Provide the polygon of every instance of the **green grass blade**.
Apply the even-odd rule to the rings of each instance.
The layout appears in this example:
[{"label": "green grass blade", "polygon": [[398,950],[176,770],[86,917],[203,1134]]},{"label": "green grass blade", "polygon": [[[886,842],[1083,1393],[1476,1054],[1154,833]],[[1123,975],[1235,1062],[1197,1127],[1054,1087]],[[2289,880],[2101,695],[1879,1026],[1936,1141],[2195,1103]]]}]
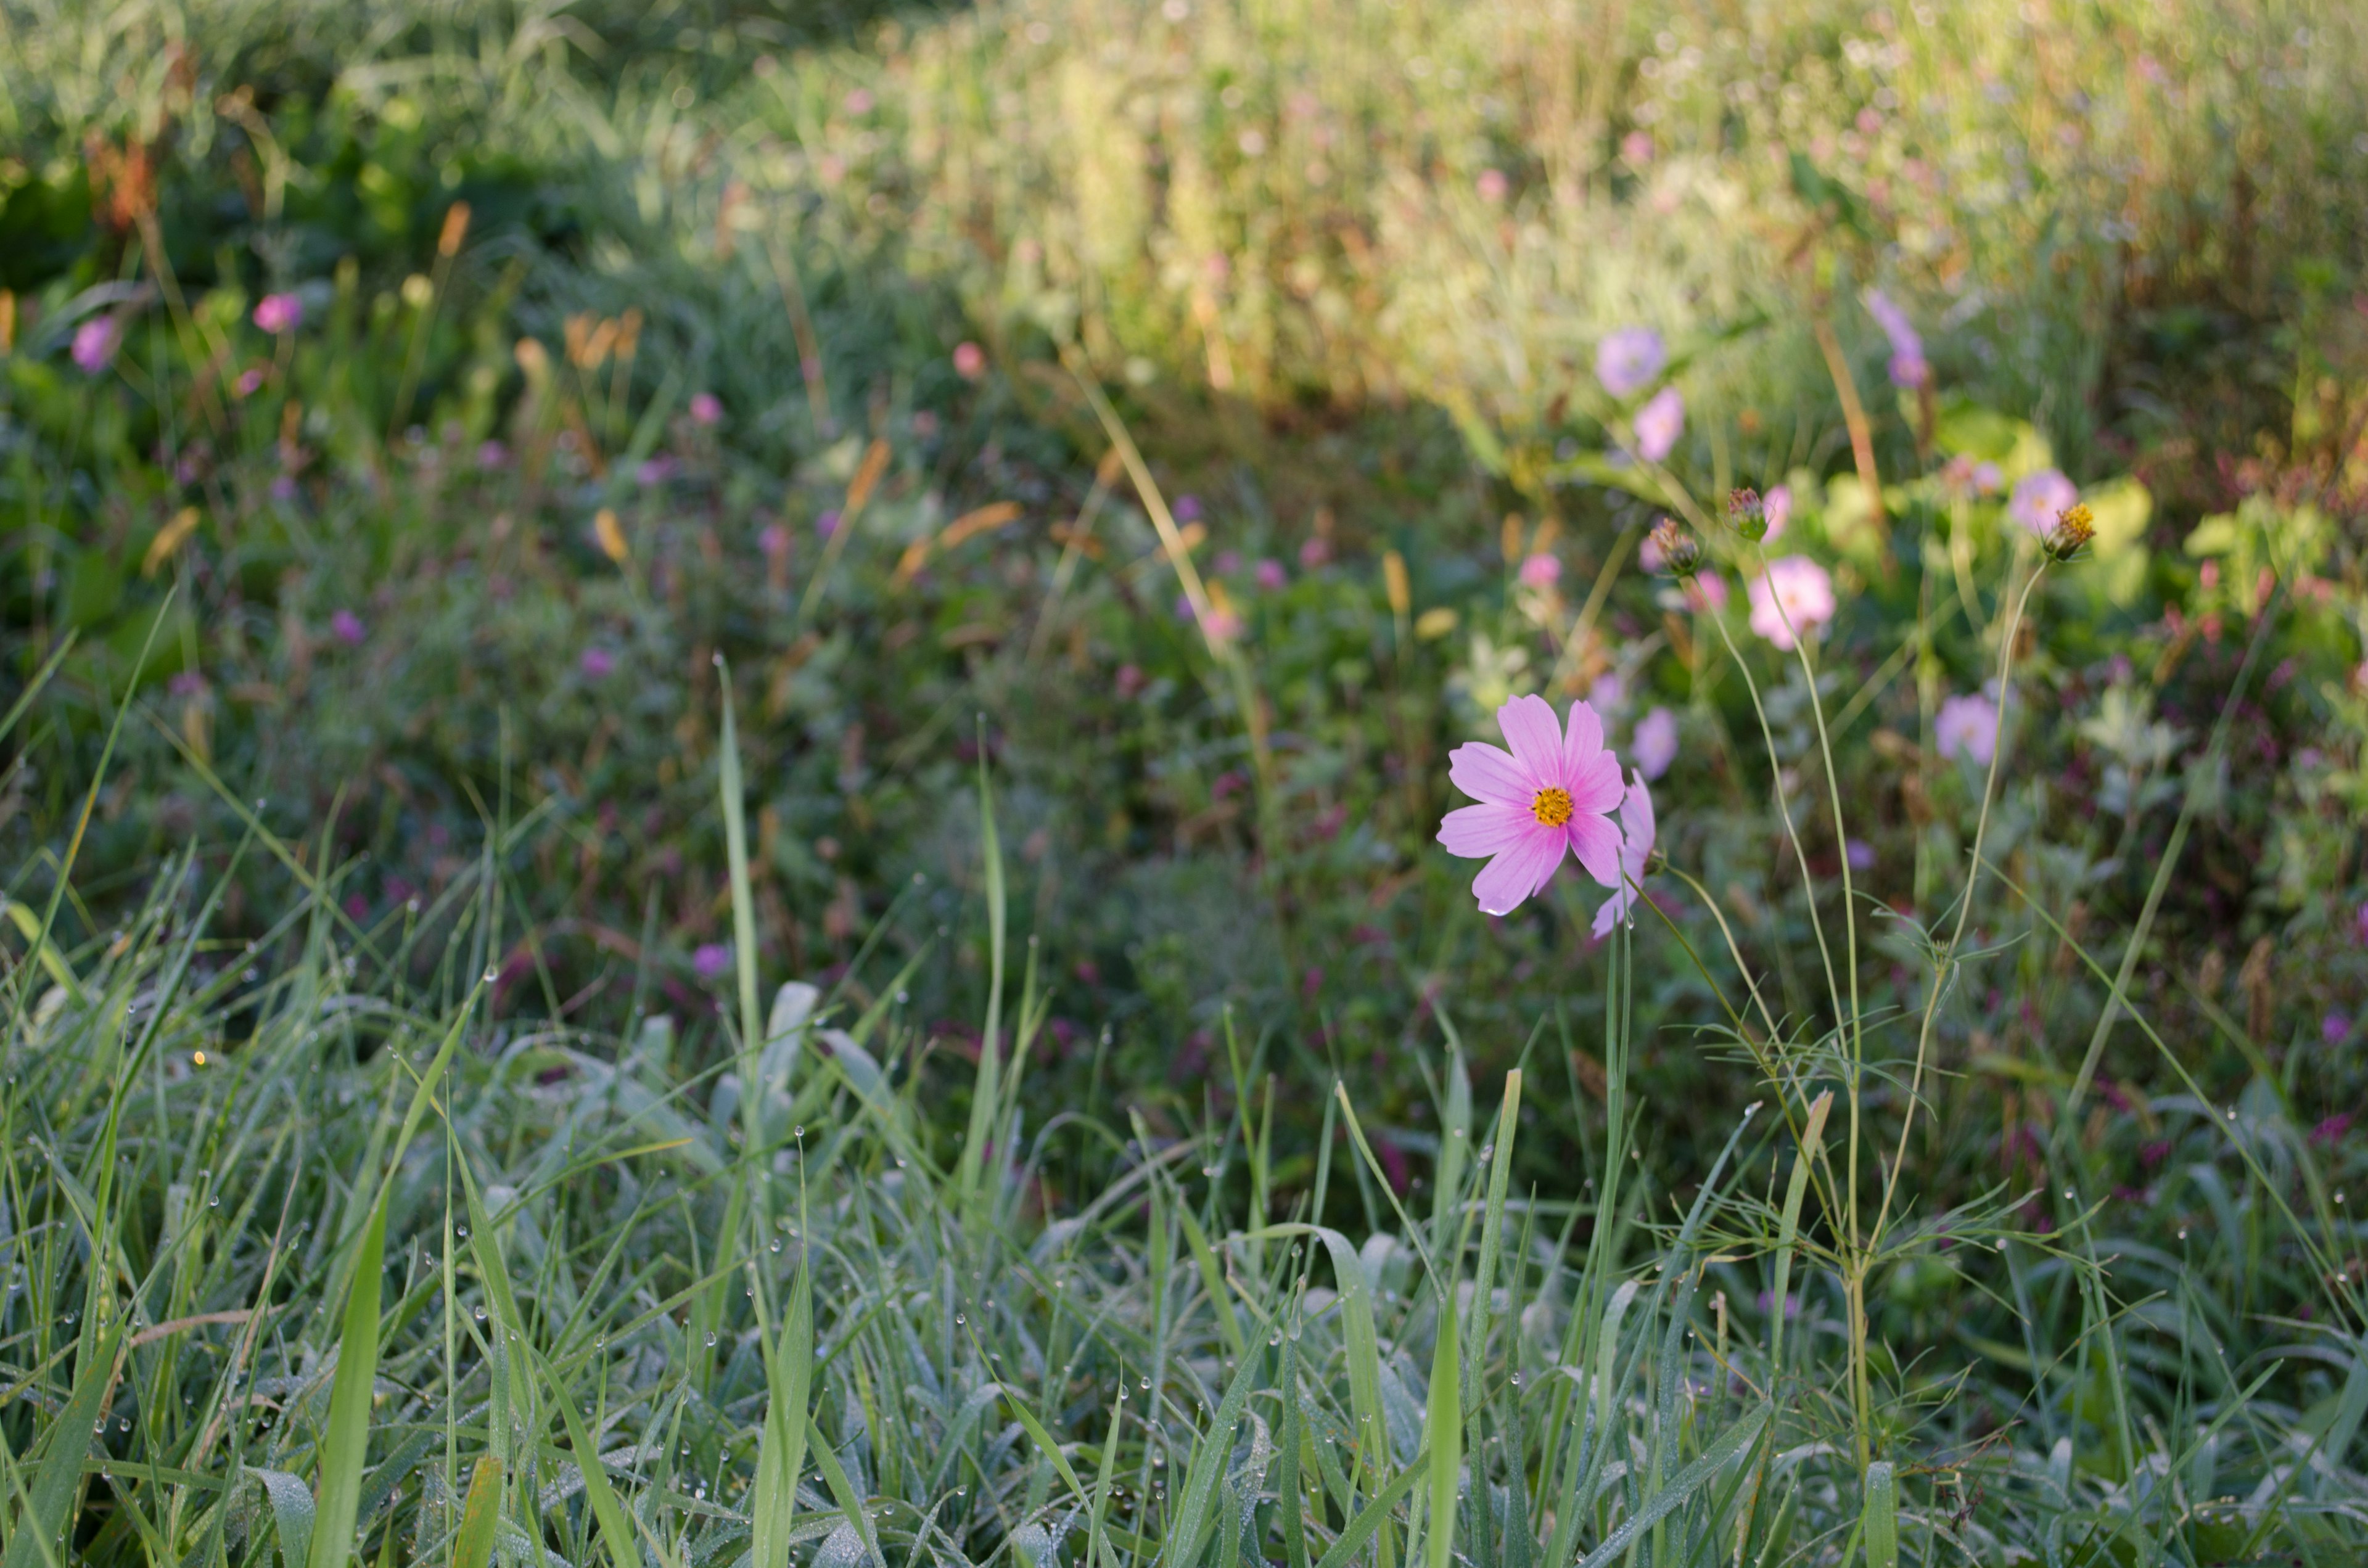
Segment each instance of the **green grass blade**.
[{"label": "green grass blade", "polygon": [[758,1057],[766,1040],[759,1010],[756,929],[745,812],[745,793],[736,733],[735,712],[729,665],[719,653],[714,661],[721,690],[722,733],[719,753],[719,788],[725,830],[730,898],[734,920],[735,969],[741,1020],[742,1108],[746,1125],[744,1149],[751,1157],[761,1148],[763,1096],[758,1079]]},{"label": "green grass blade", "polygon": [[1163,1568],[1186,1568],[1198,1562],[1216,1520],[1215,1493],[1233,1449],[1234,1438],[1264,1358],[1262,1354],[1243,1356],[1211,1426],[1196,1446],[1171,1528],[1159,1556]]},{"label": "green grass blade", "polygon": [[1865,1476],[1862,1532],[1868,1568],[1898,1568],[1899,1558],[1894,1465],[1889,1460],[1871,1463]]},{"label": "green grass blade", "polygon": [[1417,1456],[1417,1460],[1377,1494],[1355,1516],[1317,1563],[1317,1568],[1345,1568],[1388,1519],[1393,1510],[1429,1474],[1426,1456]]},{"label": "green grass blade", "polygon": [[476,1462],[453,1552],[451,1568],[489,1568],[496,1537],[503,1491],[504,1465],[500,1460],[487,1455]]},{"label": "green grass blade", "polygon": [[369,1441],[371,1396],[379,1353],[380,1312],[388,1202],[392,1195],[391,1183],[373,1208],[356,1256],[343,1319],[327,1420],[323,1434],[317,1493],[317,1518],[307,1555],[308,1568],[344,1568],[351,1557]]},{"label": "green grass blade", "polygon": [[1491,1325],[1496,1272],[1502,1248],[1502,1231],[1523,1079],[1521,1069],[1514,1068],[1507,1074],[1498,1119],[1489,1151],[1489,1178],[1474,1283],[1473,1321],[1468,1330],[1465,1360],[1476,1369],[1483,1368]]},{"label": "green grass blade", "polygon": [[968,1128],[956,1172],[956,1199],[966,1221],[975,1227],[984,1218],[982,1185],[987,1149],[996,1132],[995,1119],[1000,1100],[999,1031],[1006,949],[1006,882],[995,817],[983,718],[980,726],[979,795],[984,869],[990,949],[988,1001]]},{"label": "green grass blade", "polygon": [[78,630],[69,630],[5,715],[0,715],[0,740],[5,740],[36,699],[76,642],[79,635]]},{"label": "green grass blade", "polygon": [[812,1372],[813,1341],[811,1258],[800,1263],[779,1340],[767,1345],[766,1362],[769,1401],[761,1431],[751,1516],[753,1568],[779,1568],[788,1561],[790,1535],[794,1523],[796,1481],[804,1462]]},{"label": "green grass blade", "polygon": [[1456,1282],[1452,1278],[1440,1281],[1440,1304],[1428,1403],[1429,1475],[1428,1568],[1451,1568],[1462,1457],[1462,1417],[1458,1333],[1455,1305]]},{"label": "green grass blade", "polygon": [[57,1540],[66,1525],[82,1482],[92,1428],[106,1392],[113,1384],[120,1342],[120,1327],[108,1331],[96,1351],[78,1366],[75,1382],[63,1410],[50,1431],[49,1441],[25,1502],[26,1512],[17,1518],[0,1568],[34,1568],[57,1560]]},{"label": "green grass blade", "polygon": [[297,1568],[308,1559],[316,1514],[313,1493],[297,1475],[280,1470],[251,1469],[245,1472],[255,1478],[263,1488],[267,1502],[273,1513],[281,1560],[286,1568]]},{"label": "green grass blade", "polygon": [[599,1535],[616,1568],[642,1568],[643,1562],[633,1527],[603,1468],[595,1441],[586,1428],[570,1393],[536,1350],[521,1341],[521,1349],[535,1362],[559,1409]]},{"label": "green grass blade", "polygon": [[1603,1568],[1622,1555],[1642,1533],[1652,1528],[1686,1503],[1702,1485],[1757,1439],[1769,1418],[1769,1408],[1765,1404],[1754,1408],[1617,1528],[1578,1563],[1578,1568]]},{"label": "green grass blade", "polygon": [[1799,1218],[1815,1163],[1822,1154],[1824,1127],[1834,1101],[1830,1089],[1812,1102],[1800,1142],[1799,1153],[1791,1175],[1778,1234],[1771,1300],[1769,1351],[1772,1395],[1774,1381],[1782,1376],[1789,1282],[1799,1231]]}]

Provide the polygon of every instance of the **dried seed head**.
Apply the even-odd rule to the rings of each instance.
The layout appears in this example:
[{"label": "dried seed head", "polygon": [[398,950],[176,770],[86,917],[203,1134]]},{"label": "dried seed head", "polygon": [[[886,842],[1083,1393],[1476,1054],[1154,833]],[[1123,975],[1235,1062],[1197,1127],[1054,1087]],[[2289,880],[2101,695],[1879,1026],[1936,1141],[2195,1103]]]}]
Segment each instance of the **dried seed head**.
[{"label": "dried seed head", "polygon": [[1651,543],[1660,561],[1660,569],[1680,579],[1693,577],[1701,565],[1702,555],[1702,542],[1692,532],[1665,515],[1656,521],[1650,537]]}]

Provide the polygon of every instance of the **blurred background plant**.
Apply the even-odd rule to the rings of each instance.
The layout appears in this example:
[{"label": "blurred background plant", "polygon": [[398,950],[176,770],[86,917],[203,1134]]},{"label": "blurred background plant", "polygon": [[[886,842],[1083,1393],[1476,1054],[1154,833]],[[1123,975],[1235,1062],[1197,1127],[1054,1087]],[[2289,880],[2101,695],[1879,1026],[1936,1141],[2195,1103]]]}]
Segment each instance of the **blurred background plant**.
[{"label": "blurred background plant", "polygon": [[[1313,1182],[1330,1076],[1347,1071],[1391,1181],[1435,1180],[1441,1009],[1485,1074],[1508,1069],[1539,1021],[1584,1112],[1523,1138],[1523,1173],[1560,1185],[1606,1127],[1597,1057],[1608,997],[1573,952],[1593,901],[1568,880],[1515,920],[1484,923],[1434,834],[1450,749],[1516,692],[1593,698],[1624,758],[1655,772],[1664,848],[1704,890],[1662,902],[1721,984],[1737,979],[1719,923],[1804,1027],[1835,1021],[1804,957],[1843,865],[1877,919],[1861,975],[1870,1013],[1918,1005],[1924,926],[1956,888],[1991,747],[2009,746],[1967,969],[1937,1025],[1945,1111],[1906,1153],[1933,1212],[2006,1183],[2034,1235],[2113,1190],[2165,1259],[2193,1224],[2262,1237],[2264,1196],[2173,1151],[2214,1108],[2269,1107],[2340,1175],[2358,1164],[2368,1004],[2368,21],[2336,5],[1658,6],[1078,4],[887,13],[736,7],[7,6],[0,72],[0,654],[25,696],[0,772],[10,912],[41,909],[73,858],[61,942],[102,950],[185,847],[222,881],[214,937],[284,955],[289,876],[323,895],[354,961],[393,986],[490,897],[494,1017],[626,1036],[663,1008],[707,1051],[739,957],[719,883],[717,653],[740,673],[757,960],[876,1002],[861,945],[941,953],[901,983],[927,1038],[973,1054],[990,965],[967,780],[983,750],[1001,778],[1017,916],[1051,967],[1039,1104],[1139,1111],[1162,1138],[1230,1112],[1224,1010],[1282,1073],[1273,1180]],[[1655,518],[1746,483],[1783,501],[1770,554],[1810,562],[1833,592],[1817,660],[1851,841],[1804,811],[1796,858],[1772,803],[1826,789],[1801,668],[1754,628],[1748,554],[1684,589],[1641,568]],[[1643,930],[1635,961],[1637,1149],[1673,1187],[1702,1176],[1752,1074],[1692,1039],[1715,1004],[1672,937]],[[2093,560],[2052,576],[2029,613],[2011,699],[1989,688],[2023,521],[2078,499],[2096,515]],[[1904,1269],[1877,1333],[1925,1346],[1953,1332],[1964,1286]],[[2303,1275],[2250,1272],[2267,1239],[2211,1264],[2229,1300],[2299,1313]],[[2172,1082],[2073,943],[2119,972],[2208,1095]],[[1654,369],[1600,374],[1608,337],[1655,334]],[[1770,770],[1723,626],[1764,693],[1779,765]],[[252,826],[285,855],[232,858]]]}]

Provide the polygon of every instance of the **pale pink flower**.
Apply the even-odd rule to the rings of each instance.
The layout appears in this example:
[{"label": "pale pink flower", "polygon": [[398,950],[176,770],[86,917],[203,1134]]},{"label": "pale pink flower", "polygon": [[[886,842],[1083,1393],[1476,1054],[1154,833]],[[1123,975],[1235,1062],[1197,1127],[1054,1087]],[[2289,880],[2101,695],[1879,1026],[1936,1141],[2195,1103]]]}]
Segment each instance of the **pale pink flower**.
[{"label": "pale pink flower", "polygon": [[987,367],[984,350],[975,342],[964,341],[954,347],[951,358],[954,369],[962,379],[975,381],[983,377]]},{"label": "pale pink flower", "polygon": [[241,373],[234,384],[236,394],[242,398],[249,397],[261,389],[266,381],[266,373],[261,368],[251,368]]},{"label": "pale pink flower", "polygon": [[1327,563],[1332,556],[1329,543],[1321,537],[1313,537],[1304,541],[1298,551],[1298,558],[1303,569],[1315,570]]},{"label": "pale pink flower", "polygon": [[268,334],[278,335],[294,331],[301,324],[303,314],[302,299],[294,293],[282,292],[265,295],[256,307],[252,317],[255,326]]},{"label": "pale pink flower", "polygon": [[1723,577],[1716,571],[1703,570],[1697,573],[1686,585],[1688,597],[1695,608],[1714,614],[1723,612],[1729,602],[1730,591]]},{"label": "pale pink flower", "polygon": [[1657,462],[1668,457],[1684,427],[1684,403],[1677,387],[1665,387],[1636,413],[1634,426],[1638,451],[1647,461]]},{"label": "pale pink flower", "polygon": [[1615,717],[1625,710],[1627,696],[1625,683],[1617,672],[1607,672],[1595,679],[1589,687],[1588,700],[1600,717]]},{"label": "pale pink flower", "polygon": [[723,415],[723,404],[712,392],[701,392],[693,395],[689,401],[689,411],[693,422],[705,426],[712,426],[720,423]]},{"label": "pale pink flower", "polygon": [[1935,721],[1935,744],[1941,756],[1950,758],[1963,756],[1977,766],[1987,767],[1995,754],[2000,718],[1997,706],[1985,695],[1974,694],[1949,697],[1943,700]]},{"label": "pale pink flower", "polygon": [[1543,553],[1530,555],[1522,561],[1518,573],[1520,582],[1526,585],[1536,588],[1550,586],[1558,580],[1561,571],[1560,560],[1551,555]]},{"label": "pale pink flower", "polygon": [[1280,561],[1267,557],[1258,562],[1255,570],[1255,579],[1261,588],[1269,591],[1280,590],[1288,584],[1287,571]]},{"label": "pale pink flower", "polygon": [[1509,182],[1507,176],[1498,169],[1490,168],[1482,170],[1476,179],[1476,189],[1480,199],[1493,205],[1503,202],[1509,191]]},{"label": "pale pink flower", "polygon": [[1640,167],[1650,163],[1655,154],[1655,142],[1649,132],[1634,129],[1624,135],[1621,142],[1622,156],[1633,165]]},{"label": "pale pink flower", "polygon": [[1634,774],[1619,807],[1622,836],[1618,860],[1622,880],[1609,899],[1598,909],[1592,925],[1593,935],[1599,939],[1608,935],[1617,922],[1626,919],[1633,925],[1633,909],[1638,895],[1634,883],[1640,883],[1656,845],[1656,824],[1649,792],[1641,774]]},{"label": "pale pink flower", "polygon": [[1793,498],[1788,485],[1778,484],[1768,491],[1762,499],[1765,530],[1761,543],[1772,543],[1780,538],[1788,524]]},{"label": "pale pink flower", "polygon": [[1863,298],[1867,309],[1889,339],[1893,351],[1888,371],[1895,385],[1910,389],[1922,386],[1931,380],[1931,369],[1924,355],[1921,340],[1904,311],[1880,290],[1868,290]]},{"label": "pale pink flower", "polygon": [[1609,818],[1622,796],[1617,758],[1603,747],[1600,720],[1585,701],[1573,704],[1566,733],[1545,699],[1531,695],[1513,698],[1498,710],[1497,719],[1511,752],[1482,742],[1459,746],[1450,756],[1452,783],[1479,802],[1447,813],[1437,838],[1452,855],[1489,859],[1472,887],[1482,912],[1500,916],[1510,912],[1552,879],[1566,850],[1605,887],[1619,887],[1621,834]]},{"label": "pale pink flower", "polygon": [[1659,778],[1674,761],[1679,744],[1678,723],[1668,707],[1655,706],[1638,722],[1631,740],[1632,758],[1638,772],[1648,781]]},{"label": "pale pink flower", "polygon": [[71,357],[74,364],[86,374],[96,375],[106,369],[112,361],[120,345],[121,328],[113,315],[99,315],[86,320],[76,330],[72,340]]},{"label": "pale pink flower", "polygon": [[1792,651],[1799,635],[1830,622],[1838,608],[1830,576],[1827,570],[1806,556],[1782,556],[1770,562],[1766,573],[1748,585],[1750,628],[1779,649]]},{"label": "pale pink flower", "polygon": [[1600,343],[1595,365],[1600,382],[1612,397],[1623,399],[1644,390],[1657,377],[1668,358],[1661,335],[1648,327],[1636,326],[1619,329],[1606,335]]},{"label": "pale pink flower", "polygon": [[2010,517],[2036,537],[2045,540],[2055,528],[2058,514],[2078,503],[2078,490],[2069,478],[2055,469],[2046,469],[2026,475],[2015,483],[2007,507]]}]

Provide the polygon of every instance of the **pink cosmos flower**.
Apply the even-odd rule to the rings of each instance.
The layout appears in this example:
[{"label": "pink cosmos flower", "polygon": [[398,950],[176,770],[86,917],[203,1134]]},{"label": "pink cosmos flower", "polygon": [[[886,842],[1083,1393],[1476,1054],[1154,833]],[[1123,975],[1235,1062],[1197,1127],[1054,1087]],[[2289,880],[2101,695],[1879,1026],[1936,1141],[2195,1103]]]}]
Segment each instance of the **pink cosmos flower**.
[{"label": "pink cosmos flower", "polygon": [[1777,558],[1770,562],[1766,573],[1748,584],[1751,629],[1782,651],[1793,650],[1800,634],[1830,622],[1836,613],[1837,604],[1829,574],[1814,561],[1798,555]]},{"label": "pink cosmos flower", "polygon": [[267,294],[256,306],[252,317],[255,326],[268,334],[278,335],[294,331],[302,322],[303,312],[302,300],[294,292]]},{"label": "pink cosmos flower", "polygon": [[1729,601],[1730,591],[1723,577],[1716,571],[1702,570],[1686,584],[1688,597],[1695,608],[1715,614],[1723,612]]},{"label": "pink cosmos flower", "polygon": [[1780,484],[1770,488],[1761,500],[1766,530],[1760,542],[1772,543],[1780,538],[1788,523],[1793,498],[1788,485]]},{"label": "pink cosmos flower", "polygon": [[689,403],[689,411],[693,421],[701,426],[712,426],[720,423],[723,414],[723,404],[712,392],[701,392],[693,395]]},{"label": "pink cosmos flower", "polygon": [[1523,559],[1518,573],[1520,582],[1528,586],[1541,588],[1552,585],[1558,580],[1561,571],[1560,560],[1549,554],[1534,554]]},{"label": "pink cosmos flower", "polygon": [[1507,176],[1500,170],[1491,168],[1481,171],[1476,179],[1476,189],[1480,199],[1493,205],[1503,202],[1509,191],[1509,182]]},{"label": "pink cosmos flower", "polygon": [[1684,427],[1684,403],[1677,387],[1665,387],[1636,413],[1634,426],[1638,452],[1648,461],[1658,462],[1666,459],[1677,442]]},{"label": "pink cosmos flower", "polygon": [[1656,825],[1649,792],[1641,774],[1632,773],[1632,781],[1619,804],[1622,836],[1618,860],[1622,880],[1609,899],[1598,909],[1592,926],[1593,934],[1599,940],[1609,934],[1616,923],[1624,919],[1633,923],[1633,909],[1638,895],[1633,883],[1640,882],[1656,844]]},{"label": "pink cosmos flower", "polygon": [[1987,767],[1994,757],[1999,724],[1998,710],[1986,695],[1975,694],[1948,697],[1942,703],[1935,720],[1935,744],[1941,756],[1952,758],[1962,756],[1978,766]]},{"label": "pink cosmos flower", "polygon": [[1627,697],[1625,683],[1617,672],[1607,672],[1591,682],[1587,700],[1596,710],[1600,718],[1607,716],[1615,717],[1625,710]]},{"label": "pink cosmos flower", "polygon": [[1622,157],[1633,165],[1640,167],[1650,163],[1655,153],[1655,142],[1650,133],[1641,130],[1628,131],[1622,139],[1621,149]]},{"label": "pink cosmos flower", "polygon": [[1595,366],[1600,381],[1611,395],[1622,400],[1642,391],[1656,378],[1667,360],[1666,347],[1660,335],[1646,326],[1621,328],[1606,335],[1600,344]]},{"label": "pink cosmos flower", "polygon": [[1315,570],[1330,561],[1331,553],[1329,543],[1322,537],[1314,537],[1304,541],[1298,551],[1298,558],[1304,569]]},{"label": "pink cosmos flower", "polygon": [[1678,724],[1673,715],[1666,706],[1655,706],[1638,722],[1631,740],[1632,758],[1637,770],[1645,780],[1655,780],[1663,776],[1674,760],[1679,745]]},{"label": "pink cosmos flower", "polygon": [[954,348],[951,358],[954,369],[963,380],[974,381],[982,378],[985,371],[986,362],[984,351],[975,342],[964,341]]},{"label": "pink cosmos flower", "polygon": [[89,318],[75,330],[71,346],[71,357],[74,364],[86,374],[97,375],[108,368],[120,347],[121,335],[120,325],[111,314]]},{"label": "pink cosmos flower", "polygon": [[1572,704],[1566,733],[1545,699],[1531,695],[1513,698],[1498,710],[1497,719],[1511,752],[1483,743],[1466,744],[1451,754],[1451,781],[1479,802],[1447,813],[1437,838],[1452,854],[1465,858],[1489,858],[1472,887],[1483,913],[1505,915],[1545,885],[1568,851],[1602,886],[1619,888],[1621,834],[1609,818],[1622,796],[1617,758],[1603,747],[1601,724],[1594,710],[1584,701]]},{"label": "pink cosmos flower", "polygon": [[2066,475],[2052,468],[2028,474],[2015,484],[2007,507],[2011,518],[2043,540],[2054,530],[2058,514],[2078,503],[2078,490]]}]

